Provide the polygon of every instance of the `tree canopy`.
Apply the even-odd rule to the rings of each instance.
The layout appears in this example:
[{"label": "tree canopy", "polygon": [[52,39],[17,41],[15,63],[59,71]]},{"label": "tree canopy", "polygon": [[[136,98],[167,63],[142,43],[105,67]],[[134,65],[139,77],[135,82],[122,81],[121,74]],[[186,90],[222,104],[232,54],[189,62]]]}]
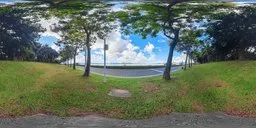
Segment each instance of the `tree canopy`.
[{"label": "tree canopy", "polygon": [[37,54],[37,60],[41,62],[45,62],[52,63],[56,62],[56,60],[59,55],[56,51],[47,45],[43,45],[43,46],[39,48],[36,54]]},{"label": "tree canopy", "polygon": [[212,46],[215,50],[215,59],[220,60],[244,59],[256,59],[255,54],[256,56],[256,51],[254,50],[256,46],[256,9],[255,7],[244,7],[239,11],[241,12],[233,12],[226,16],[224,16],[220,17],[218,21],[211,24],[209,28],[208,27],[209,38],[213,38]]},{"label": "tree canopy", "polygon": [[165,70],[163,76],[163,78],[167,80],[170,79],[170,72],[172,63],[173,53],[176,46],[180,41],[180,34],[182,30],[188,27],[192,27],[192,25],[201,21],[209,20],[214,17],[226,13],[220,10],[223,9],[227,9],[232,7],[231,5],[222,3],[210,2],[205,1],[201,2],[197,1],[196,4],[189,0],[173,0],[166,3],[156,2],[152,2],[137,4],[132,4],[127,6],[124,11],[121,11],[116,14],[118,18],[119,18],[121,22],[122,30],[125,34],[133,33],[142,35],[143,39],[150,35],[154,37],[158,35],[156,34],[162,33],[170,40],[169,42],[170,48]]},{"label": "tree canopy", "polygon": [[[99,2],[92,4],[93,3],[88,4],[87,2],[79,1],[66,1],[62,2],[52,3],[55,4],[61,4],[57,6],[51,5],[47,8],[48,14],[44,14],[40,13],[39,14],[46,18],[51,17],[58,17],[60,20],[59,25],[55,29],[55,31],[62,31],[62,39],[58,43],[74,48],[75,52],[79,49],[86,48],[87,56],[87,65],[85,71],[84,76],[89,76],[91,60],[91,45],[93,45],[97,39],[104,39],[108,36],[106,35],[115,28],[114,22],[114,18],[110,12],[110,5]],[[75,62],[75,56],[74,59]]]},{"label": "tree canopy", "polygon": [[8,6],[4,7],[0,7],[0,36],[1,34],[0,43],[0,59],[9,59],[7,60],[18,59],[23,60],[25,55],[29,54],[35,43],[39,38],[39,32],[42,32],[43,30],[40,26],[40,25],[36,23],[37,19],[33,18],[28,18],[31,16],[29,12],[29,9],[20,7],[18,6]]}]

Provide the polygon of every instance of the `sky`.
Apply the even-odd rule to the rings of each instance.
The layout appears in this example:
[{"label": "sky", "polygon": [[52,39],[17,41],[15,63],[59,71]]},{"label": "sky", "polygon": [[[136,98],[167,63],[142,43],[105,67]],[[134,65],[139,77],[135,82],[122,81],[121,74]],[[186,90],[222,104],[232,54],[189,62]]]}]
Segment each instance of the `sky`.
[{"label": "sky", "polygon": [[[153,37],[149,36],[144,40],[140,35],[125,35],[120,32],[120,28],[117,28],[117,31],[113,31],[108,34],[107,43],[109,46],[107,53],[107,63],[136,63],[143,64],[164,63],[167,59],[167,55],[169,50],[168,43],[168,39],[160,32],[157,37]],[[49,45],[49,46],[58,51],[59,51],[59,47],[54,44],[60,37],[59,35],[50,31],[50,25],[57,22],[57,18],[52,18],[48,20],[41,20],[40,23],[48,31],[41,33],[41,37],[39,41],[40,43]],[[97,39],[96,43],[92,47],[92,63],[103,63],[103,40]],[[178,63],[178,62],[182,62],[183,59],[180,53],[176,52],[174,54],[174,61]],[[77,57],[77,63],[84,63],[84,54],[82,51]]]},{"label": "sky", "polygon": [[[107,42],[109,46],[107,53],[107,63],[128,63],[145,64],[149,64],[164,63],[166,62],[169,50],[168,43],[168,39],[162,34],[164,33],[159,33],[156,37],[152,37],[148,36],[145,40],[139,35],[125,35],[120,32],[120,28],[117,28],[117,31],[113,31],[108,35]],[[50,26],[55,23],[58,23],[58,19],[53,17],[53,18],[47,20],[43,19],[39,22],[46,30],[44,33],[40,33],[41,37],[38,41],[42,44],[46,44],[59,52],[60,48],[54,44],[60,37],[59,33],[55,33],[50,30]],[[96,43],[92,47],[92,63],[103,63],[103,40],[97,39]],[[174,54],[173,63],[177,64],[185,61],[185,56],[183,53],[179,53],[175,51]],[[79,55],[76,56],[77,62],[83,64],[84,62],[84,53],[80,51]],[[122,4],[117,4],[111,8],[114,12],[122,9]],[[19,0],[0,0],[0,3],[12,3],[16,1],[21,1]],[[256,0],[240,0],[237,2],[256,2]]]}]

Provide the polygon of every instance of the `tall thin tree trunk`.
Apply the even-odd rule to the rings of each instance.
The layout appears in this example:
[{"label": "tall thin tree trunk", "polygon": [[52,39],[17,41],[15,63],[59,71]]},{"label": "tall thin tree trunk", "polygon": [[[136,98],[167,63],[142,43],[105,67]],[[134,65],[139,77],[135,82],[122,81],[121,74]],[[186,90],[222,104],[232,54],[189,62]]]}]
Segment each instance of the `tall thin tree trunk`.
[{"label": "tall thin tree trunk", "polygon": [[193,62],[192,56],[191,54],[191,67],[194,65],[192,64]]},{"label": "tall thin tree trunk", "polygon": [[70,58],[69,61],[69,67],[72,67],[72,59],[74,58]]},{"label": "tall thin tree trunk", "polygon": [[185,65],[184,70],[188,69],[187,68],[188,56],[188,52],[186,55]]},{"label": "tall thin tree trunk", "polygon": [[163,79],[168,80],[172,79],[171,78],[170,74],[172,65],[172,62],[174,49],[177,43],[173,43],[168,47],[170,47],[169,52],[169,53],[166,65],[163,75]]},{"label": "tall thin tree trunk", "polygon": [[73,62],[72,60],[75,58],[72,57],[71,61],[70,59],[71,65],[70,63],[70,68],[72,68]]},{"label": "tall thin tree trunk", "polygon": [[73,64],[73,68],[75,71],[76,67],[76,52],[74,53]]},{"label": "tall thin tree trunk", "polygon": [[84,75],[85,77],[89,77],[90,73],[91,57],[90,48],[89,44],[88,46],[87,44],[87,61],[85,70]]},{"label": "tall thin tree trunk", "polygon": [[191,66],[191,57],[188,53],[188,59],[189,57],[188,61],[189,69]]}]

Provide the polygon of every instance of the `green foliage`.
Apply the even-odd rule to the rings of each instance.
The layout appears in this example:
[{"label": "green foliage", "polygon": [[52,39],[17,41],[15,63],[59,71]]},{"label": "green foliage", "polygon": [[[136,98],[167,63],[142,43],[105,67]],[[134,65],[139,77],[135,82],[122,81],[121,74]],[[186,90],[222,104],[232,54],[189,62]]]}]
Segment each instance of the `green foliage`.
[{"label": "green foliage", "polygon": [[5,14],[11,11],[12,8],[9,6],[5,7],[0,7],[0,14]]},{"label": "green foliage", "polygon": [[[20,6],[8,6],[4,7],[0,7],[0,36],[1,34],[0,43],[0,59],[15,59],[24,60],[22,59],[28,60],[25,56],[31,53],[27,50],[31,50],[38,39],[39,38],[39,34],[38,33],[43,31],[43,30],[37,22],[38,20],[37,18],[32,16],[30,13],[29,9],[25,7],[23,8],[18,7]],[[32,59],[33,61],[33,58],[29,58]]]},{"label": "green foliage", "polygon": [[56,62],[56,59],[59,55],[56,51],[47,45],[44,45],[42,46],[38,49],[36,53],[37,55],[37,61],[44,62],[52,63]]},{"label": "green foliage", "polygon": [[200,42],[199,37],[203,36],[202,35],[203,30],[202,32],[202,30],[191,30],[190,29],[182,31],[182,33],[180,39],[180,44],[179,42],[176,48],[179,52],[185,51],[186,53],[191,54],[193,52],[198,50],[201,43],[201,40]]},{"label": "green foliage", "polygon": [[170,72],[171,68],[174,49],[179,42],[180,44],[180,32],[188,27],[191,27],[194,23],[202,21],[205,19],[210,19],[211,15],[218,13],[222,9],[227,9],[227,7],[231,7],[224,4],[208,2],[203,2],[193,3],[189,0],[181,0],[179,1],[170,1],[165,4],[158,2],[147,2],[145,3],[128,5],[124,11],[117,12],[116,16],[121,22],[121,27],[122,31],[126,34],[134,33],[139,34],[145,39],[149,34],[153,37],[157,36],[158,33],[163,33],[169,40],[170,48],[165,70],[163,74],[163,79],[170,80]]},{"label": "green foliage", "polygon": [[[77,55],[78,50],[84,48],[85,44],[86,34],[82,32],[81,31],[79,28],[77,23],[72,21],[70,22],[68,22],[65,24],[60,28],[58,28],[62,33],[62,40],[59,40],[56,44],[59,46],[66,47],[70,50],[68,50],[65,52],[70,51],[73,56]],[[71,50],[72,49],[74,50]]]},{"label": "green foliage", "polygon": [[67,61],[71,59],[73,56],[74,48],[70,46],[67,46],[67,45],[63,47],[60,51],[61,62]]},{"label": "green foliage", "polygon": [[255,6],[250,6],[252,7],[247,7],[237,8],[236,11],[230,13],[230,14],[222,16],[219,17],[218,21],[211,23],[209,28],[208,29],[209,38],[211,39],[210,46],[202,52],[206,53],[207,51],[207,54],[202,54],[201,58],[202,57],[206,56],[205,57],[209,58],[208,61],[220,61],[224,60],[245,59],[255,59],[256,52],[252,50],[252,49],[256,47],[256,37],[255,39],[256,31],[256,25],[255,27],[256,19],[256,10]]},{"label": "green foliage", "polygon": [[141,34],[144,39],[147,35],[156,36],[159,32],[163,32],[168,38],[173,39],[174,30],[184,29],[184,28],[189,26],[197,21],[198,22],[203,19],[212,17],[217,14],[222,13],[220,10],[223,9],[228,9],[232,7],[230,4],[218,3],[211,2],[209,3],[205,2],[193,3],[187,3],[187,1],[183,1],[178,4],[173,4],[171,1],[169,4],[149,3],[135,4],[129,5],[125,8],[130,11],[123,11],[117,12],[116,17],[118,17],[122,23],[122,29],[125,34],[133,33],[137,34]]},{"label": "green foliage", "polygon": [[[73,50],[71,54],[74,56],[78,55],[78,50],[83,50],[87,49],[87,63],[88,65],[86,69],[86,73],[89,77],[89,70],[91,58],[90,57],[90,47],[96,42],[97,36],[101,39],[107,38],[107,34],[114,29],[115,25],[114,26],[112,22],[115,20],[112,14],[110,14],[109,8],[111,5],[104,4],[100,2],[96,4],[89,3],[82,1],[60,1],[54,2],[46,1],[46,3],[50,3],[49,7],[46,8],[47,15],[41,15],[46,18],[49,18],[53,16],[57,17],[61,19],[59,23],[62,25],[56,27],[54,31],[60,31],[63,33],[62,36],[63,38],[56,43],[57,45],[65,47],[72,47]],[[75,56],[73,60],[75,61]],[[75,68],[75,65],[72,66]],[[67,57],[63,57],[67,59]]]}]

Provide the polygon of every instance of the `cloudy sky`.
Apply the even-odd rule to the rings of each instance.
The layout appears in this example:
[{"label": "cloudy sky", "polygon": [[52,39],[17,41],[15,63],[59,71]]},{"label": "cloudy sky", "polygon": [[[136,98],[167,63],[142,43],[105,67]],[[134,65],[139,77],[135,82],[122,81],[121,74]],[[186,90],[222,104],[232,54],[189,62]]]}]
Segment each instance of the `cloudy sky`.
[{"label": "cloudy sky", "polygon": [[[142,39],[140,35],[123,35],[117,28],[117,31],[113,31],[108,35],[107,42],[108,46],[109,44],[109,49],[107,52],[107,63],[165,63],[165,62],[167,58],[168,50],[168,40],[164,35],[160,33],[157,37],[151,38],[153,37],[148,36],[147,39]],[[59,48],[54,44],[60,37],[59,35],[50,31],[50,27],[51,23],[55,23],[58,21],[54,18],[47,20],[43,20],[40,22],[47,30],[46,32],[42,33],[39,42],[43,44],[47,44],[53,48],[57,50],[59,50]],[[102,63],[103,61],[103,40],[97,39],[96,43],[92,46],[92,62],[95,63]],[[185,58],[181,58],[184,56],[180,56],[180,53],[175,52],[174,56],[174,61],[176,62],[180,62]],[[84,57],[82,51],[77,57],[77,59],[79,63],[83,63],[84,61]]]},{"label": "cloudy sky", "polygon": [[[168,44],[168,39],[161,33],[158,34],[158,36],[153,38],[149,36],[145,39],[142,39],[140,35],[131,35],[127,36],[118,31],[119,29],[116,31],[112,31],[109,35],[107,41],[108,46],[109,44],[109,49],[107,52],[107,63],[136,63],[145,64],[164,63],[166,62],[169,49]],[[59,51],[59,47],[54,44],[60,37],[57,33],[51,32],[50,26],[55,23],[59,23],[57,18],[52,18],[48,20],[41,19],[40,24],[48,31],[41,33],[41,37],[39,41],[40,43],[49,45],[55,50]],[[103,40],[98,39],[92,47],[92,63],[103,63]],[[181,53],[174,52],[174,56],[173,63],[179,63],[185,61],[185,55]],[[82,51],[77,57],[77,63],[84,63],[84,57]],[[111,8],[114,11],[121,10],[123,5],[117,4]],[[0,0],[0,2],[11,3],[18,0]],[[248,1],[255,2],[256,0],[246,0]],[[240,0],[240,2],[242,1],[244,0]]]}]

